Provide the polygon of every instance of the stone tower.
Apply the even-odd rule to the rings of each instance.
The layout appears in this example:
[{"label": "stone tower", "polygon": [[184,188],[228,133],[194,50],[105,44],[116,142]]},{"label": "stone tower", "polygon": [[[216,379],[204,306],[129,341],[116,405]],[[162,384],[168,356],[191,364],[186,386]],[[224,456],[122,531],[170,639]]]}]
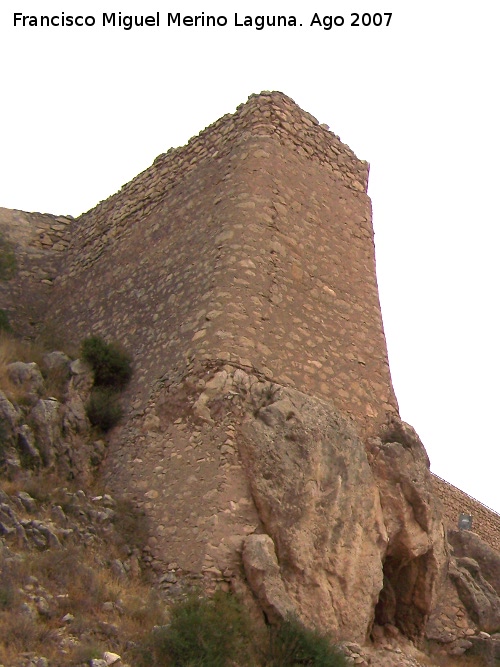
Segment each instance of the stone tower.
[{"label": "stone tower", "polygon": [[132,351],[138,370],[135,389],[144,403],[152,381],[183,370],[192,360],[227,362],[256,370],[276,382],[333,400],[342,412],[352,416],[363,430],[376,430],[397,407],[392,387],[377,288],[370,201],[367,195],[368,164],[361,161],[324,126],[280,92],[254,95],[232,115],[224,116],[183,147],[159,156],[151,167],[73,224],[73,242],[66,258],[66,266],[55,285],[51,317],[69,327],[76,339],[93,331],[119,339]]}]

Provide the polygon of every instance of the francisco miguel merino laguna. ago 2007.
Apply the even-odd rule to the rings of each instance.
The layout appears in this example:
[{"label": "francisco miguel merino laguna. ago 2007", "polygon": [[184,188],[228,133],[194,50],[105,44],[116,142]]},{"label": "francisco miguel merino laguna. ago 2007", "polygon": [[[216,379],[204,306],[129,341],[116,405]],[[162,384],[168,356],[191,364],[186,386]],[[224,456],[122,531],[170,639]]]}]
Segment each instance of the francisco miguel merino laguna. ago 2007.
[{"label": "francisco miguel merino laguna. ago 2007", "polygon": [[[150,15],[124,15],[120,12],[102,13],[100,23],[94,15],[69,15],[64,12],[56,15],[31,15],[15,12],[13,16],[14,27],[94,27],[99,25],[103,27],[117,27],[127,30],[137,27],[160,27],[160,12]],[[365,14],[351,13],[350,23],[345,20],[343,16],[321,16],[316,12],[305,25],[312,27],[320,27],[326,30],[345,25],[358,26],[389,26],[393,13],[383,13]],[[252,16],[235,13],[232,25],[236,27],[248,27],[260,30],[266,28],[301,27],[305,24],[299,21],[296,16],[274,15],[262,15]],[[167,27],[186,27],[219,28],[231,25],[228,17],[224,15],[207,15],[203,12],[199,15],[185,15],[168,12],[165,21]]]}]

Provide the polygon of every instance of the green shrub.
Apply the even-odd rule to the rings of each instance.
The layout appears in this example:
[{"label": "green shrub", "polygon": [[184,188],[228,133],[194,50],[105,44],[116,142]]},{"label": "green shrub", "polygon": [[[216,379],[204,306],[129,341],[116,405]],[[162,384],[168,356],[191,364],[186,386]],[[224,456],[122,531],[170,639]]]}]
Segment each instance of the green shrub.
[{"label": "green shrub", "polygon": [[99,387],[93,389],[86,405],[86,414],[91,424],[106,432],[115,426],[121,419],[123,411],[116,393],[111,390],[106,388]]},{"label": "green shrub", "polygon": [[4,309],[0,309],[0,332],[3,331],[3,332],[12,333],[13,330],[8,318],[8,316],[5,310]]},{"label": "green shrub", "polygon": [[15,254],[10,244],[0,232],[0,280],[8,280],[14,276],[17,268],[17,263]]},{"label": "green shrub", "polygon": [[218,591],[212,598],[192,596],[174,605],[171,609],[170,623],[153,630],[146,643],[140,650],[139,659],[144,666],[153,667],[224,667],[235,663],[246,665],[253,664],[248,660],[249,652],[249,633],[243,608],[235,597]]},{"label": "green shrub", "polygon": [[132,373],[131,358],[117,343],[106,343],[100,336],[91,336],[84,340],[81,347],[81,353],[83,358],[91,367],[94,373],[94,382],[95,386],[119,389],[124,388],[131,378]]},{"label": "green shrub", "polygon": [[335,647],[327,636],[313,629],[306,628],[297,618],[289,617],[276,628],[270,630],[269,656],[265,667],[290,667],[294,666],[323,667],[347,667],[347,661],[344,655]]}]

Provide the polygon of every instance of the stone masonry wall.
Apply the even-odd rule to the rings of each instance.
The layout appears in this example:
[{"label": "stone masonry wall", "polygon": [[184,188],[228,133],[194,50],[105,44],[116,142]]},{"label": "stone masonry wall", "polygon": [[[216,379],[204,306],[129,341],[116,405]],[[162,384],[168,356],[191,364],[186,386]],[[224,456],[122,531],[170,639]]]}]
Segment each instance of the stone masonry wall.
[{"label": "stone masonry wall", "polygon": [[441,501],[446,529],[457,530],[460,513],[472,515],[472,531],[478,535],[494,549],[500,553],[500,515],[456,487],[437,476],[432,476],[435,494]]},{"label": "stone masonry wall", "polygon": [[232,116],[222,118],[186,146],[159,158],[152,168],[124,187],[122,191],[76,221],[75,233],[67,255],[67,269],[56,282],[51,320],[59,322],[78,338],[92,330],[122,340],[136,358],[138,371],[133,389],[135,401],[144,406],[153,383],[184,374],[192,362],[228,363],[254,370],[279,383],[331,399],[363,429],[376,429],[397,406],[391,382],[377,288],[370,202],[366,191],[368,169],[339,140],[282,94],[254,96]]},{"label": "stone masonry wall", "polygon": [[250,96],[248,102],[239,106],[235,114],[224,116],[188,142],[186,146],[170,149],[167,153],[158,156],[152,166],[137,176],[117,193],[99,204],[78,219],[78,234],[74,235],[73,271],[91,264],[107,242],[112,242],[121,232],[146,216],[168,197],[171,190],[176,187],[196,169],[208,160],[215,170],[221,162],[225,158],[250,136],[272,137],[289,150],[322,165],[348,187],[357,192],[367,192],[369,164],[357,159],[353,152],[323,125],[308,113],[302,110],[287,96],[274,92]]},{"label": "stone masonry wall", "polygon": [[[318,121],[281,93],[266,93],[252,97],[232,115],[224,116],[183,147],[169,150],[116,194],[77,219],[0,209],[0,230],[15,247],[19,270],[15,279],[0,285],[0,306],[15,314],[23,332],[29,334],[29,323],[43,318],[76,342],[92,331],[121,340],[135,357],[136,371],[129,394],[131,418],[138,416],[159,387],[175,382],[201,363],[212,370],[224,364],[243,367],[264,377],[332,400],[364,430],[376,428],[397,406],[391,382],[377,290],[370,202],[366,194],[368,167]],[[474,514],[474,530],[498,550],[498,516],[444,481],[434,477],[436,493],[441,499],[449,526],[455,528],[459,511]]]},{"label": "stone masonry wall", "polygon": [[7,311],[10,319],[18,331],[27,336],[33,333],[32,326],[42,319],[51,296],[51,287],[55,278],[61,273],[61,258],[69,245],[71,230],[72,218],[38,213],[27,213],[22,211],[0,208],[0,234],[14,250],[16,258],[16,271],[9,281],[0,281],[0,307]]}]

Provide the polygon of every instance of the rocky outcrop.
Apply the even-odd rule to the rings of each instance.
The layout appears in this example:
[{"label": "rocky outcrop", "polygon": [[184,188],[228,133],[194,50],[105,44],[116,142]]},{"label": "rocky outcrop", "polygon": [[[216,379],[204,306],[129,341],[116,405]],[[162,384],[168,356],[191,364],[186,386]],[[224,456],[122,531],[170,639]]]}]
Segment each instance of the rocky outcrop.
[{"label": "rocky outcrop", "polygon": [[479,564],[473,558],[463,557],[450,560],[449,574],[469,615],[480,630],[490,633],[500,631],[500,599],[491,585],[487,582],[482,573]]},{"label": "rocky outcrop", "polygon": [[397,419],[393,419],[383,430],[380,438],[371,438],[368,443],[369,461],[375,476],[388,536],[388,545],[384,557],[384,586],[375,612],[377,624],[391,624],[401,629],[408,637],[419,635],[426,624],[435,601],[437,590],[443,579],[448,557],[443,526],[432,492],[428,457],[420,440],[413,428]]},{"label": "rocky outcrop", "polygon": [[438,643],[442,651],[454,656],[461,655],[480,656],[488,664],[496,664],[495,659],[500,657],[500,635],[497,634],[500,628],[500,603],[499,588],[500,556],[476,534],[466,530],[460,531],[449,530],[447,535],[451,551],[448,568],[448,575],[440,588],[437,600],[426,629],[427,638]]},{"label": "rocky outcrop", "polygon": [[493,589],[498,596],[500,596],[500,555],[475,533],[467,530],[456,531],[448,530],[447,535],[448,541],[452,549],[452,553],[457,559],[464,558],[474,559],[477,563],[480,569],[481,575],[484,579]]},{"label": "rocky outcrop", "polygon": [[[34,469],[42,467],[48,469],[56,469],[66,477],[81,478],[88,476],[92,466],[101,460],[105,449],[103,441],[90,438],[90,425],[85,408],[93,382],[92,371],[80,360],[72,361],[61,352],[53,352],[44,357],[41,368],[35,363],[14,362],[5,367],[12,391],[0,392],[0,433],[1,437],[0,462],[1,469],[9,474],[13,474],[23,468]],[[57,388],[57,397],[49,394]]]},{"label": "rocky outcrop", "polygon": [[308,623],[333,630],[340,636],[364,639],[373,619],[373,612],[382,584],[382,557],[387,545],[387,537],[377,487],[362,443],[346,420],[336,413],[332,405],[295,391],[264,383],[256,383],[250,387],[249,399],[254,408],[242,422],[239,446],[255,504],[264,528],[274,543],[285,588],[296,609]]},{"label": "rocky outcrop", "polygon": [[[357,433],[353,422],[339,414],[334,404],[272,382],[252,370],[225,366],[209,372],[201,370],[160,392],[129,434],[140,433],[140,457],[131,462],[131,470],[141,469],[142,477],[126,483],[145,492],[140,505],[149,510],[153,526],[160,523],[166,506],[175,519],[175,530],[160,526],[151,539],[155,568],[162,572],[162,553],[187,573],[198,572],[208,581],[214,574],[229,583],[239,578],[242,561],[246,580],[270,623],[291,611],[308,624],[326,629],[339,638],[365,642],[375,624],[391,624],[409,637],[421,636],[446,564],[445,538],[427,485],[429,473],[424,450],[413,431],[398,421],[392,424],[401,430],[372,439],[368,446]],[[144,487],[141,478],[152,478],[149,468],[162,477],[151,487]],[[125,484],[117,466],[106,477],[117,484]],[[198,537],[188,559],[185,546],[190,534]],[[171,461],[168,467],[162,466],[165,456]]]},{"label": "rocky outcrop", "polygon": [[423,446],[412,428],[396,420],[382,438],[370,440],[368,454],[363,443],[349,424],[337,414],[332,406],[294,391],[274,389],[275,394],[269,404],[255,411],[255,418],[244,422],[242,456],[247,463],[250,483],[261,520],[274,541],[289,594],[308,621],[336,629],[340,636],[357,628],[358,638],[371,627],[375,609],[375,620],[379,625],[393,624],[411,638],[421,634],[431,610],[447,557],[443,531],[430,489],[428,462]]}]

